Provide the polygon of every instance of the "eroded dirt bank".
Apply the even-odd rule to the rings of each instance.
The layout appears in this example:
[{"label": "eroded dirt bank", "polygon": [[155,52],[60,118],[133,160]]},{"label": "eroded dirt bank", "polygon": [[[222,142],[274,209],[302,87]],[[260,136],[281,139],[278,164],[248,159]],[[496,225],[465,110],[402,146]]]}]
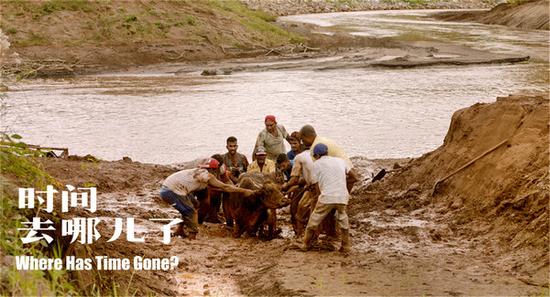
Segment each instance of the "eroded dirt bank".
[{"label": "eroded dirt bank", "polygon": [[[283,230],[281,238],[266,242],[253,238],[233,239],[224,225],[208,224],[201,226],[199,239],[195,241],[173,238],[170,245],[160,244],[160,223],[148,220],[154,218],[178,217],[178,213],[158,198],[157,191],[161,180],[174,171],[173,167],[120,161],[112,162],[76,160],[42,159],[43,168],[62,183],[75,185],[96,184],[100,193],[97,216],[110,220],[115,217],[135,217],[138,230],[149,231],[145,244],[129,243],[123,239],[110,243],[105,242],[112,231],[107,225],[101,225],[103,238],[89,249],[74,245],[71,252],[81,256],[89,255],[166,257],[180,256],[180,264],[175,271],[136,272],[128,271],[103,273],[102,278],[115,278],[124,293],[129,283],[129,292],[137,291],[140,295],[152,292],[165,295],[367,295],[531,295],[548,294],[548,126],[549,100],[547,94],[526,94],[500,98],[493,104],[478,104],[455,112],[443,146],[415,160],[380,160],[373,162],[363,158],[353,158],[355,165],[367,177],[374,168],[393,169],[392,163],[400,163],[380,183],[356,185],[349,207],[352,225],[353,251],[349,258],[319,248],[305,254],[292,248],[292,238],[287,215],[280,211],[279,225]],[[434,190],[435,182],[504,141],[508,141],[443,182]],[[78,275],[81,286],[91,286],[98,283],[98,274],[91,273]],[[77,215],[92,216],[84,210]]]},{"label": "eroded dirt bank", "polygon": [[304,41],[303,37],[284,30],[273,24],[275,17],[265,12],[250,10],[236,0],[212,1],[114,1],[104,2],[81,0],[83,1],[2,1],[0,28],[9,38],[12,50],[19,53],[21,64],[13,66],[3,59],[0,71],[13,72],[21,76],[68,75],[77,72],[97,71],[109,69],[121,69],[133,65],[142,65],[166,62],[214,60],[219,59],[258,55],[264,53],[266,48],[287,44],[298,44]]},{"label": "eroded dirt bank", "polygon": [[318,13],[375,10],[415,9],[472,9],[489,8],[496,5],[497,1],[491,0],[475,0],[457,1],[453,0],[431,1],[383,0],[366,0],[344,1],[311,0],[239,0],[247,5],[251,9],[267,11],[275,15],[289,15]]},{"label": "eroded dirt bank", "polygon": [[[549,107],[548,94],[518,95],[497,99],[497,103],[476,105],[458,111],[454,114],[444,144],[438,149],[410,162],[403,170],[364,191],[350,208],[357,214],[375,204],[381,207],[397,207],[410,212],[438,213],[434,221],[447,225],[449,229],[442,234],[437,231],[430,233],[435,242],[451,234],[464,242],[468,242],[472,252],[489,265],[515,276],[523,282],[548,286],[548,206],[549,200],[548,153],[548,137]],[[436,182],[480,156],[482,157],[435,187]]]},{"label": "eroded dirt bank", "polygon": [[503,3],[498,5],[489,11],[454,12],[446,13],[435,15],[438,18],[448,21],[462,21],[501,25],[525,29],[536,30],[550,30],[550,1],[546,0],[537,0],[535,1],[524,1],[520,4],[513,4]]}]

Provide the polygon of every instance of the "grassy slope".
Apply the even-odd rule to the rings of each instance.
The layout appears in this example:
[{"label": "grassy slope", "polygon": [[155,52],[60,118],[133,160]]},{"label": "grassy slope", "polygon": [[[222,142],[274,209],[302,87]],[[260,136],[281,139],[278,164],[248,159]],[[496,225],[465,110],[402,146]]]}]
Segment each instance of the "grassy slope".
[{"label": "grassy slope", "polygon": [[33,157],[39,156],[40,153],[26,149],[23,143],[16,144],[7,142],[1,142],[0,153],[0,211],[3,222],[0,232],[0,257],[2,261],[0,265],[0,296],[50,296],[54,295],[63,296],[101,296],[105,294],[115,296],[128,295],[128,291],[125,293],[118,288],[118,280],[110,278],[103,280],[90,288],[84,289],[80,286],[77,275],[63,270],[39,271],[41,270],[20,271],[16,269],[14,257],[20,255],[29,255],[38,258],[64,258],[67,250],[64,242],[58,237],[59,233],[55,233],[53,242],[48,245],[44,240],[24,245],[21,240],[25,235],[27,231],[19,231],[18,228],[24,228],[23,222],[29,221],[36,216],[40,216],[42,221],[51,220],[59,228],[61,219],[60,214],[54,210],[51,215],[44,212],[18,208],[18,187],[25,187],[33,188],[38,191],[45,189],[47,185],[52,185],[57,189],[63,188],[61,184],[49,175]]},{"label": "grassy slope", "polygon": [[[29,158],[19,155],[29,153],[25,149],[13,147],[14,148],[0,148],[0,190],[1,200],[0,209],[3,220],[2,228],[0,232],[0,254],[4,259],[1,267],[3,271],[0,292],[3,296],[19,295],[23,296],[75,294],[77,292],[69,280],[68,274],[64,271],[16,271],[14,256],[21,255],[32,255],[36,257],[59,257],[58,249],[54,247],[48,247],[39,242],[24,245],[20,239],[26,234],[16,229],[25,227],[20,223],[35,215],[31,212],[17,208],[17,187],[32,187],[39,190],[44,189],[49,184],[56,185],[58,183]],[[8,265],[5,259],[10,259],[14,262]]]},{"label": "grassy slope", "polygon": [[[187,56],[191,59],[200,58],[203,51],[205,58],[222,57],[226,55],[226,50],[246,50],[264,46],[268,47],[293,42],[301,42],[301,37],[286,31],[273,24],[274,17],[262,12],[250,10],[236,0],[201,0],[147,1],[143,0],[129,1],[50,0],[40,1],[4,0],[2,3],[0,27],[10,38],[13,47],[24,56],[34,59],[47,59],[48,54],[58,58],[66,58],[44,50],[32,52],[27,48],[36,47],[47,47],[64,48],[70,51],[89,47],[130,46],[134,45],[185,48],[195,54]],[[76,53],[74,58],[79,59],[80,54]],[[172,56],[177,56],[178,49]],[[162,55],[159,49],[157,54]]]}]

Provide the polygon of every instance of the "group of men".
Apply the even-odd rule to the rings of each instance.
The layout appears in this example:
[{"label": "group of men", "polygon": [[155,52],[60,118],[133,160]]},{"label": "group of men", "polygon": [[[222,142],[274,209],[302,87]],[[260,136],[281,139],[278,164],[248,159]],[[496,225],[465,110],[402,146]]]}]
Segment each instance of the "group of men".
[{"label": "group of men", "polygon": [[[196,168],[179,171],[169,176],[163,183],[160,192],[162,199],[174,206],[181,213],[184,222],[180,226],[177,233],[194,239],[198,231],[198,209],[200,204],[195,195],[199,190],[210,189],[225,193],[240,192],[245,198],[254,195],[255,191],[235,186],[242,174],[259,172],[271,176],[280,183],[280,190],[290,198],[291,202],[290,206],[291,220],[296,235],[303,236],[302,250],[307,250],[311,247],[313,239],[317,236],[319,227],[324,222],[329,224],[327,230],[334,230],[339,227],[342,237],[341,252],[348,252],[350,248],[349,225],[346,209],[349,198],[349,191],[357,179],[350,160],[343,150],[334,141],[317,135],[315,129],[310,125],[305,125],[298,131],[289,134],[283,126],[277,123],[275,115],[267,115],[264,120],[265,128],[258,135],[252,155],[252,164],[245,155],[238,152],[238,140],[232,136],[226,139],[227,154],[215,155]],[[214,214],[216,217],[221,205],[213,203]],[[291,150],[286,152],[284,141],[290,144]],[[327,231],[328,236],[336,236],[335,232]]]}]

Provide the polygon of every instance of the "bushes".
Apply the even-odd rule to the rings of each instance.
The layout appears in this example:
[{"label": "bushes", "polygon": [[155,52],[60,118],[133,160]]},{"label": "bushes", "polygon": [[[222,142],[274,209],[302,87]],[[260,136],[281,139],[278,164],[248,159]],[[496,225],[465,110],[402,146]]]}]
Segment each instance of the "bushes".
[{"label": "bushes", "polygon": [[16,269],[14,257],[20,255],[31,255],[37,257],[61,257],[59,246],[49,246],[42,241],[24,245],[20,239],[25,235],[17,229],[23,227],[22,222],[35,215],[32,211],[19,209],[17,204],[18,198],[18,187],[32,187],[36,189],[44,189],[48,184],[59,185],[56,181],[39,167],[29,156],[36,153],[25,148],[24,144],[13,142],[2,141],[2,147],[0,147],[0,169],[1,181],[0,192],[1,198],[0,211],[3,217],[2,228],[0,232],[0,248],[2,254],[12,262],[7,266],[2,267],[2,284],[0,291],[1,295],[19,295],[26,296],[79,294],[70,282],[68,273],[62,270],[42,271],[20,271]]}]

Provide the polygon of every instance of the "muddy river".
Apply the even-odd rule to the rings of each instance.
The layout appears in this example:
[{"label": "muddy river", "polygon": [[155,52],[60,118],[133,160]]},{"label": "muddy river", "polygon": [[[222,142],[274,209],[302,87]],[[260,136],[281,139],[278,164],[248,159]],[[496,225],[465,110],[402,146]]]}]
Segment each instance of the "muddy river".
[{"label": "muddy river", "polygon": [[321,14],[285,17],[285,21],[301,21],[321,25],[323,33],[328,34],[340,30],[359,35],[379,37],[389,36],[409,40],[434,40],[464,44],[474,48],[497,52],[528,54],[534,58],[528,63],[499,65],[445,66],[407,69],[384,69],[380,68],[317,70],[275,70],[256,72],[240,72],[228,75],[210,77],[200,76],[200,70],[177,74],[162,67],[130,72],[80,76],[70,78],[23,81],[9,86],[7,114],[2,118],[1,129],[21,134],[26,142],[40,145],[69,147],[71,154],[91,154],[109,160],[130,156],[133,160],[165,164],[185,161],[225,151],[225,138],[233,134],[239,139],[241,151],[249,156],[257,134],[263,127],[263,116],[273,113],[289,131],[298,130],[303,124],[310,123],[318,130],[318,134],[332,138],[342,145],[351,156],[360,155],[372,158],[389,158],[418,156],[441,145],[454,111],[478,102],[492,102],[497,97],[520,91],[548,89],[548,31],[521,31],[497,26],[448,23],[424,18],[426,11],[395,11]]}]

